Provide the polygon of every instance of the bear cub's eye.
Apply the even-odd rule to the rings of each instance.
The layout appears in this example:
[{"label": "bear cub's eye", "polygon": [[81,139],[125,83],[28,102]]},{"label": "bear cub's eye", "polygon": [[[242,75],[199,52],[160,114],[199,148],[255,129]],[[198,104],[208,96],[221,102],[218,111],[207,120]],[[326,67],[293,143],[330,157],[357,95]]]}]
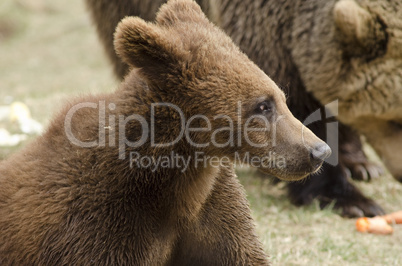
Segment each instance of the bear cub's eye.
[{"label": "bear cub's eye", "polygon": [[268,114],[272,112],[273,108],[273,107],[272,103],[265,101],[260,103],[257,106],[256,111],[261,114]]},{"label": "bear cub's eye", "polygon": [[402,123],[401,121],[391,120],[387,122],[389,123],[388,124],[395,130],[402,130]]}]

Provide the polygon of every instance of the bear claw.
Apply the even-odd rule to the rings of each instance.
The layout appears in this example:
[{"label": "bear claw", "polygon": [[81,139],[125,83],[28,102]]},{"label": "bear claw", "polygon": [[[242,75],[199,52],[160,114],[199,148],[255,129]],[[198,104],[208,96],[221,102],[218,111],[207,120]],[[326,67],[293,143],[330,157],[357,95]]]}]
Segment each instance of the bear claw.
[{"label": "bear claw", "polygon": [[383,168],[379,165],[375,163],[368,161],[365,162],[353,163],[351,163],[345,167],[344,165],[344,169],[345,173],[348,177],[358,181],[363,181],[368,182],[379,177],[384,174],[384,172]]},{"label": "bear claw", "polygon": [[338,207],[343,210],[342,211],[341,216],[349,218],[366,217],[371,217],[383,215],[385,214],[384,210],[376,203],[369,199],[365,199],[367,200],[362,200],[353,204],[349,203],[339,206]]}]

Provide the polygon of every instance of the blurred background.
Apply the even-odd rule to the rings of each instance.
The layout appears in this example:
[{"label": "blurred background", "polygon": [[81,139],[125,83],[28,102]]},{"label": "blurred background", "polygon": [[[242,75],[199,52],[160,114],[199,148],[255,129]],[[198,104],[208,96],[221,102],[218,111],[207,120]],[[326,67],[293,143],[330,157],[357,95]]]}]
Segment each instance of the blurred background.
[{"label": "blurred background", "polygon": [[[83,0],[62,1],[58,0],[1,0],[0,5],[0,161],[23,147],[38,135],[42,127],[46,127],[52,117],[63,104],[73,97],[84,94],[113,91],[118,83],[114,76],[86,11]],[[274,265],[402,265],[402,225],[394,227],[395,232],[391,237],[357,233],[355,229],[355,219],[343,219],[330,207],[320,212],[317,201],[306,207],[295,207],[289,203],[283,183],[275,185],[266,179],[261,179],[252,169],[238,169],[239,178],[245,187],[257,223],[258,233]],[[389,212],[402,210],[402,185],[394,180],[388,173],[384,176],[369,183],[356,183],[367,195],[374,199]],[[375,160],[374,155],[367,146],[366,148]]]},{"label": "blurred background", "polygon": [[[23,103],[29,108],[32,118],[45,126],[54,113],[68,99],[67,95],[76,95],[113,90],[117,83],[113,76],[107,61],[85,9],[84,2],[79,0],[67,1],[25,0],[1,0],[0,5],[0,119],[2,109],[6,106],[18,101]],[[19,133],[15,123],[4,125],[6,119],[1,119],[0,128],[7,127],[11,134]],[[2,158],[25,142],[16,147],[0,147],[0,158]]]}]

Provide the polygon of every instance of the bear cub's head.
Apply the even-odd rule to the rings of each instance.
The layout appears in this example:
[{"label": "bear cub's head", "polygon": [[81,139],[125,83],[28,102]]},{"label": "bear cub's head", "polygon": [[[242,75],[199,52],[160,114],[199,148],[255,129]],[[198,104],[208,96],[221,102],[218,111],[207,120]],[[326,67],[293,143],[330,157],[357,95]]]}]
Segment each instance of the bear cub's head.
[{"label": "bear cub's head", "polygon": [[[182,139],[173,145],[173,150],[180,145],[185,145],[195,151],[202,151],[206,154],[221,157],[228,157],[232,161],[245,160],[265,172],[286,180],[298,180],[319,169],[323,162],[331,153],[330,148],[297,120],[288,109],[285,95],[270,78],[243,54],[227,35],[207,20],[198,5],[194,1],[184,0],[171,0],[161,8],[154,24],[135,17],[127,17],[118,25],[115,35],[115,48],[118,55],[133,68],[125,79],[126,88],[130,86],[130,79],[144,79],[146,84],[143,94],[156,101],[172,104],[177,107],[186,119],[186,125]],[[169,119],[165,117],[164,123],[169,124]]]}]

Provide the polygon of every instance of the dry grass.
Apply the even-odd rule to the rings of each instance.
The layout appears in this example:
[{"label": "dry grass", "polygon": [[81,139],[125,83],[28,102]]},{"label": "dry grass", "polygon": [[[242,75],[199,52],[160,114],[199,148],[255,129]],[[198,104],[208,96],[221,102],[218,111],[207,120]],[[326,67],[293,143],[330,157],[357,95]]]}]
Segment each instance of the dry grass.
[{"label": "dry grass", "polygon": [[[299,208],[290,204],[286,196],[286,192],[283,188],[285,184],[272,185],[270,181],[257,178],[252,170],[238,170],[241,181],[245,186],[257,225],[259,234],[274,265],[401,265],[402,261],[402,227],[396,227],[393,236],[381,236],[357,233],[354,225],[355,219],[343,219],[330,208],[320,211],[316,201],[310,206]],[[379,203],[388,211],[396,211],[401,209],[402,186],[390,177],[386,176],[369,184],[358,184],[362,189]]]},{"label": "dry grass", "polygon": [[[110,91],[115,87],[116,83],[91,24],[90,20],[84,8],[84,1],[76,0],[67,2],[61,1],[29,0],[3,0],[0,4],[0,36],[4,36],[0,41],[0,106],[14,100],[22,101],[30,107],[33,117],[46,125],[52,115],[69,96],[102,91]],[[2,149],[0,153],[0,159],[14,149]],[[6,28],[6,33],[2,34],[1,29]]]},{"label": "dry grass", "polygon": [[[84,7],[82,0],[65,1],[35,0],[2,0],[0,4],[0,106],[14,100],[23,101],[30,107],[33,117],[46,125],[52,116],[68,97],[85,93],[111,91],[117,84],[111,72],[111,68],[106,60]],[[402,226],[395,228],[395,233],[391,236],[378,236],[357,233],[354,228],[355,221],[341,218],[331,210],[320,211],[317,204],[301,208],[294,207],[288,201],[282,184],[273,186],[268,180],[259,179],[252,170],[242,169],[239,173],[240,178],[246,189],[257,222],[258,232],[274,265],[402,265]],[[402,209],[402,186],[387,175],[368,184],[358,184],[366,194],[373,198],[388,211],[396,211]],[[0,158],[7,156],[27,143],[24,143],[18,147],[10,148],[0,148]]]}]

